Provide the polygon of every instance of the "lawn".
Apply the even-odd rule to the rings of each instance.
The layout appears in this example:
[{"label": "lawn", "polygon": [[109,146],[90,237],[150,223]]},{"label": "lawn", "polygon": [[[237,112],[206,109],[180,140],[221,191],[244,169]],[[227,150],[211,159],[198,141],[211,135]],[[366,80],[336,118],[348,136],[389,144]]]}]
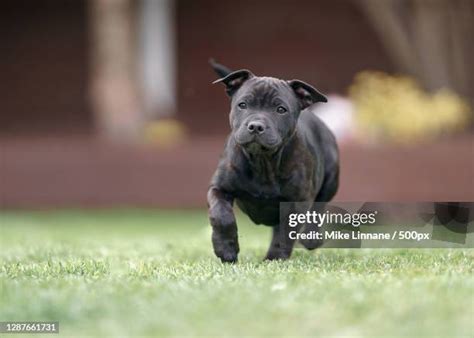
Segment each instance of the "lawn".
[{"label": "lawn", "polygon": [[422,337],[474,337],[474,251],[455,249],[406,249],[390,250],[324,249],[312,252],[297,249],[289,262],[261,262],[269,241],[269,228],[252,226],[243,214],[238,216],[241,251],[238,264],[224,265],[214,257],[210,242],[210,232],[205,211],[104,210],[100,211],[69,211],[4,212],[0,214],[0,272],[1,286],[0,321],[60,321],[60,335],[69,336],[89,335],[98,336],[229,336]]}]

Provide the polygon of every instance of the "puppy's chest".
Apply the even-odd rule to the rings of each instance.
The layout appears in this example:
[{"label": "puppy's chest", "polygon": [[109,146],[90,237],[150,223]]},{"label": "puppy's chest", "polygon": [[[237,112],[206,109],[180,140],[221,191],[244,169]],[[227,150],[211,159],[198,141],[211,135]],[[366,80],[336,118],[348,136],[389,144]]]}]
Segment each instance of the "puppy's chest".
[{"label": "puppy's chest", "polygon": [[283,196],[284,186],[284,182],[276,177],[263,177],[255,175],[241,175],[239,180],[237,182],[238,188],[237,193],[242,199],[255,200],[265,201],[266,200],[280,200]]},{"label": "puppy's chest", "polygon": [[265,189],[244,191],[242,190],[236,193],[236,202],[240,209],[250,217],[254,223],[270,225],[278,224],[279,220],[279,205],[284,199],[278,188],[269,189],[268,187]]},{"label": "puppy's chest", "polygon": [[234,195],[239,208],[251,218],[254,223],[259,224],[274,225],[279,223],[279,207],[281,202],[285,202],[299,200],[300,192],[305,189],[298,184],[305,181],[299,179],[299,175],[294,176],[294,172],[290,175],[270,175],[242,170],[236,175]]},{"label": "puppy's chest", "polygon": [[283,171],[279,173],[269,171],[264,173],[251,170],[247,168],[235,172],[234,181],[234,190],[237,198],[254,202],[269,203],[296,200],[299,196],[301,191],[308,189],[312,185],[305,170],[301,170]]}]

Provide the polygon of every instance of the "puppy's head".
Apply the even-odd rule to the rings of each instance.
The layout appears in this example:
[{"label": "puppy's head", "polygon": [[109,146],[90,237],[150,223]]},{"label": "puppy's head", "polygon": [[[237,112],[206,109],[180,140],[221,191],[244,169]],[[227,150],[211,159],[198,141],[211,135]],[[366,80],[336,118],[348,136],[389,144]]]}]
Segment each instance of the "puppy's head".
[{"label": "puppy's head", "polygon": [[224,83],[227,93],[231,99],[230,122],[233,136],[237,142],[249,152],[255,154],[275,151],[288,139],[294,134],[300,113],[304,109],[317,102],[327,102],[327,98],[311,86],[300,80],[287,81],[269,77],[257,77],[247,70],[237,70],[213,83]]}]

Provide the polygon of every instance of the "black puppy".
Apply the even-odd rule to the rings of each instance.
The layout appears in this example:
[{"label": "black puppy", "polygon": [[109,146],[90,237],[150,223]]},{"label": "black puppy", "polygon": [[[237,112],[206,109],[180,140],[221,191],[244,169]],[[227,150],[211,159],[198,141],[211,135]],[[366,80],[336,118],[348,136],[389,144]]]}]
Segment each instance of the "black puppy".
[{"label": "black puppy", "polygon": [[339,164],[337,144],[332,133],[319,118],[305,108],[317,102],[327,102],[327,98],[310,85],[298,80],[287,81],[269,77],[259,77],[246,70],[231,72],[228,68],[211,61],[211,65],[221,78],[213,83],[223,83],[231,100],[230,122],[232,131],[227,140],[224,151],[210,185],[207,197],[208,201],[210,222],[213,228],[212,239],[215,254],[224,262],[236,262],[239,249],[237,227],[233,209],[234,200],[243,212],[247,214],[253,222],[273,227],[273,237],[265,259],[286,259],[290,257],[295,240],[284,240],[284,226],[280,224],[279,202],[328,202],[335,194],[338,188]]}]

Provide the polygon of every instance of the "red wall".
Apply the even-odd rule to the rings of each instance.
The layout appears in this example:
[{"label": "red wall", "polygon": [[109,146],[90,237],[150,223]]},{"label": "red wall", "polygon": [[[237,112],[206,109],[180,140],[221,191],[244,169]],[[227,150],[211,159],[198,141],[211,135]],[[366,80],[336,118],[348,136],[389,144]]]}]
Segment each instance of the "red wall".
[{"label": "red wall", "polygon": [[[375,35],[362,14],[350,0],[243,0],[239,1],[221,0],[176,0],[177,43],[178,49],[178,116],[194,133],[222,135],[228,133],[228,101],[221,86],[210,84],[216,77],[207,64],[208,57],[212,57],[233,68],[249,68],[257,74],[305,80],[326,93],[335,92],[344,93],[356,72],[366,68],[390,70],[390,63]],[[87,1],[73,0],[4,0],[0,12],[0,65],[2,101],[0,105],[0,134],[43,133],[71,134],[93,131],[93,120],[87,97],[88,52],[87,25]]]},{"label": "red wall", "polygon": [[0,134],[10,134],[53,133],[64,134],[89,132],[92,128],[92,116],[87,101],[87,76],[88,72],[87,23],[86,1],[73,0],[2,0],[0,12],[0,72],[1,76],[0,89],[2,99],[0,103]]}]

